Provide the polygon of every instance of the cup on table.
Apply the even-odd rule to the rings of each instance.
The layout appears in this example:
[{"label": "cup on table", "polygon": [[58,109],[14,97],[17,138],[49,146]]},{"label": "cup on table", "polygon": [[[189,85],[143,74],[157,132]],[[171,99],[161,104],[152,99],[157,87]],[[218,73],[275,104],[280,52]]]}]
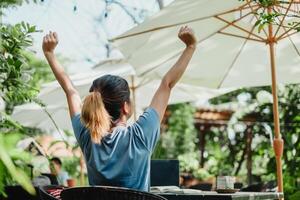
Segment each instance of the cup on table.
[{"label": "cup on table", "polygon": [[217,187],[215,187],[219,190],[230,189],[234,189],[235,177],[231,176],[218,176],[217,179]]}]

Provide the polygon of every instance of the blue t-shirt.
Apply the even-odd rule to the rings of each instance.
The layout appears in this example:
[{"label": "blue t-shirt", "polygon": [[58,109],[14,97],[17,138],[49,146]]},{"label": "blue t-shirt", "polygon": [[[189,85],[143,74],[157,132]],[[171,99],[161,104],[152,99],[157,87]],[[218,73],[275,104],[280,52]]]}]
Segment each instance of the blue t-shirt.
[{"label": "blue t-shirt", "polygon": [[160,135],[160,122],[158,114],[154,108],[147,108],[135,123],[127,127],[120,126],[115,128],[112,133],[103,137],[100,144],[96,144],[92,142],[88,129],[80,122],[80,114],[74,115],[72,118],[72,124],[76,138],[81,148],[84,155],[87,167],[88,177],[90,185],[99,185],[125,187],[145,191],[149,191],[150,185],[150,161],[151,155]]}]

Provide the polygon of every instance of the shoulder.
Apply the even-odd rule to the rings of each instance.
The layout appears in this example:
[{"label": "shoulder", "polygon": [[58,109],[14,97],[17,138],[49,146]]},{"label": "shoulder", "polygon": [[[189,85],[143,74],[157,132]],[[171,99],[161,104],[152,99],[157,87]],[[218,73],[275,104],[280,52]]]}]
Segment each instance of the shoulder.
[{"label": "shoulder", "polygon": [[144,112],[139,118],[132,126],[132,129],[134,137],[142,143],[148,150],[152,152],[153,149],[159,138],[160,130],[160,119],[157,111],[153,108],[149,107]]},{"label": "shoulder", "polygon": [[154,108],[150,107],[149,106],[139,118],[136,122],[136,123],[140,125],[149,124],[149,125],[158,124],[159,126],[160,122],[160,121],[158,113]]},{"label": "shoulder", "polygon": [[82,145],[87,142],[90,138],[89,132],[88,130],[82,122],[81,119],[81,114],[79,113],[75,113],[71,118],[72,125],[75,136],[79,144]]}]

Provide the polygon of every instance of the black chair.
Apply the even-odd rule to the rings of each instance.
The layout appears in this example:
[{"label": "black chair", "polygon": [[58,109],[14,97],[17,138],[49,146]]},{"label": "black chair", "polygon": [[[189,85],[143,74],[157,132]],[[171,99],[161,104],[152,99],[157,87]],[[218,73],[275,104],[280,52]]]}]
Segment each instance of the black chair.
[{"label": "black chair", "polygon": [[241,189],[240,191],[245,192],[262,192],[263,190],[264,184],[262,183],[256,183],[258,184],[253,184],[248,186]]},{"label": "black chair", "polygon": [[179,186],[179,161],[177,160],[151,160],[151,164],[150,179],[151,186]]},{"label": "black chair", "polygon": [[51,185],[59,185],[57,178],[54,174],[46,173],[42,173],[42,175],[48,177],[50,179],[51,183]]},{"label": "black chair", "polygon": [[53,185],[49,185],[51,186],[44,186],[39,188],[39,192],[40,200],[60,200],[61,198],[61,193],[64,188],[65,190],[65,187],[61,186]]},{"label": "black chair", "polygon": [[130,189],[115,187],[97,186],[93,186],[95,187],[76,187],[72,188],[64,189],[61,194],[62,200],[166,200],[166,199],[160,196],[145,192]]},{"label": "black chair", "polygon": [[243,183],[239,182],[235,182],[237,183],[234,183],[234,187],[235,189],[239,189],[243,188]]},{"label": "black chair", "polygon": [[11,200],[39,200],[38,193],[38,188],[34,188],[36,189],[36,195],[32,195],[30,194],[24,189],[20,186],[6,186],[5,189],[5,194],[8,196],[4,197],[0,197],[0,199]]},{"label": "black chair", "polygon": [[212,184],[210,183],[201,183],[194,185],[188,188],[193,189],[195,189],[205,191],[211,191],[212,189]]}]

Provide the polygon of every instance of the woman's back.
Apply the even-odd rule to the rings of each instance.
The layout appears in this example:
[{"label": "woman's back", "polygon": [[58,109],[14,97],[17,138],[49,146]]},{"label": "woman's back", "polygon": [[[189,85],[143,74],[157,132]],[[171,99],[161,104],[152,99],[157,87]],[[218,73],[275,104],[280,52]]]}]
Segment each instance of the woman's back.
[{"label": "woman's back", "polygon": [[[132,106],[135,106],[135,102],[131,105],[130,94],[130,88],[127,81],[123,78],[113,75],[105,75],[94,80],[89,91],[90,93],[82,103],[80,94],[74,86],[55,56],[54,51],[58,43],[58,37],[56,33],[49,32],[43,39],[43,48],[44,54],[57,80],[65,92],[76,138],[84,154],[88,171],[89,181],[91,185],[109,185],[126,187],[148,191],[150,184],[150,157],[159,136],[159,125],[163,118],[172,89],[182,76],[188,65],[197,46],[197,42],[193,32],[189,27],[185,26],[179,30],[178,37],[186,46],[178,60],[163,77],[161,82],[151,101],[150,106],[139,119],[138,121],[131,126],[122,128],[117,125],[121,123],[125,124],[132,112]],[[114,131],[107,135],[109,129],[114,129]]]},{"label": "woman's back", "polygon": [[72,119],[72,122],[76,138],[83,152],[87,165],[89,181],[90,185],[101,185],[116,186],[139,189],[144,191],[148,191],[150,186],[150,162],[151,154],[159,137],[159,133],[160,121],[157,112],[152,108],[148,108],[137,122],[128,127],[122,126],[117,126],[112,133],[103,137],[100,144],[92,143],[88,129],[80,122],[80,114],[75,115]]}]

